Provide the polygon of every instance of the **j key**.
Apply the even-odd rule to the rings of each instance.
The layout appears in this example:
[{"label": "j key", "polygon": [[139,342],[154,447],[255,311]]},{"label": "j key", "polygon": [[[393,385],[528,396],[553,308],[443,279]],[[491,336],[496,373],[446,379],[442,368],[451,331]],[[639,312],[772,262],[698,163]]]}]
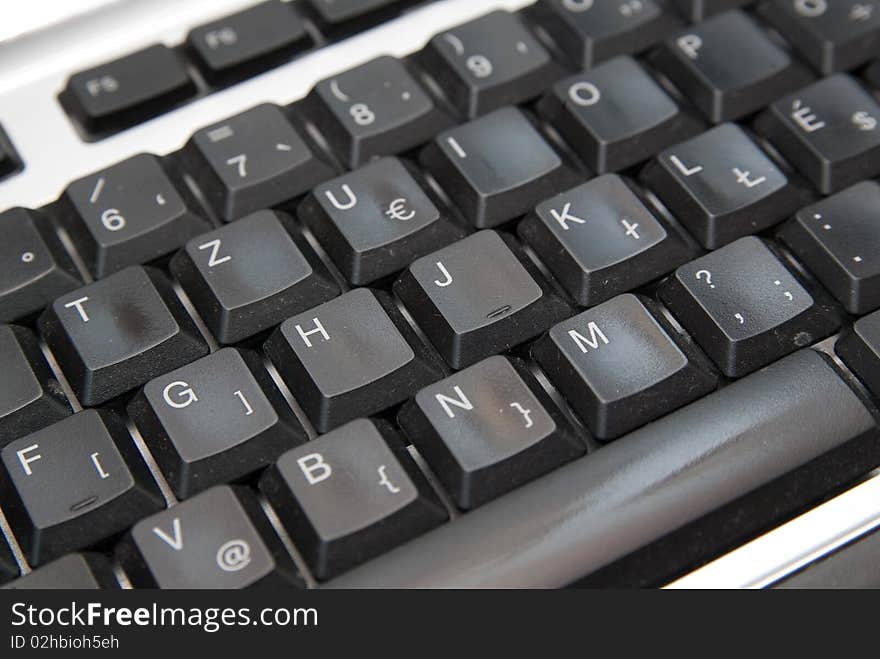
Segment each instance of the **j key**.
[{"label": "j key", "polygon": [[459,369],[533,338],[569,314],[569,306],[553,293],[536,269],[514,245],[512,239],[505,239],[493,231],[482,231],[416,261],[408,268],[394,284],[394,290],[423,331],[450,366]]},{"label": "j key", "polygon": [[532,355],[598,439],[607,440],[616,438],[712,391],[717,384],[717,377],[707,368],[708,362],[695,348],[683,341],[678,344],[649,310],[644,300],[626,293],[555,326],[532,347]]},{"label": "j key", "polygon": [[139,386],[159,375],[207,354],[208,349],[197,328],[172,290],[170,285],[157,270],[132,267],[79,289],[56,300],[39,319],[40,330],[81,403],[86,406],[98,405]]},{"label": "j key", "polygon": [[225,82],[253,75],[283,62],[296,53],[309,47],[311,40],[300,17],[292,10],[290,5],[279,0],[270,0],[196,28],[190,32],[187,38],[187,45],[194,54],[201,69],[211,82]]},{"label": "j key", "polygon": [[261,478],[260,487],[276,510],[289,533],[297,539],[297,546],[317,579],[330,578],[434,527],[447,519],[447,514],[388,423],[358,419],[283,455]]},{"label": "j key", "polygon": [[654,155],[662,149],[687,139],[698,131],[699,123],[679,110],[678,106],[642,67],[629,57],[620,56],[589,71],[561,80],[539,106],[540,111],[554,126],[590,168],[598,173],[622,170]]},{"label": "j key", "polygon": [[661,291],[661,296],[679,320],[724,373],[730,377],[740,377],[797,349],[809,345],[833,332],[839,326],[839,320],[824,300],[814,298],[798,281],[759,238],[745,237],[727,246],[680,267]]},{"label": "j key", "polygon": [[669,12],[664,12],[661,4],[652,0],[642,0],[635,2],[628,0],[539,0],[534,6],[535,18],[559,45],[561,51],[579,68],[589,68],[600,62],[622,54],[634,54],[642,51],[673,33],[680,25],[680,21]]},{"label": "j key", "polygon": [[71,589],[80,590],[113,589],[120,587],[110,563],[104,555],[93,553],[72,553],[51,562],[4,586],[5,589],[20,590],[28,589],[47,590]]},{"label": "j key", "polygon": [[825,75],[854,68],[869,61],[880,50],[880,13],[877,6],[869,2],[858,2],[854,0],[768,0],[759,7],[760,15],[775,27],[816,70]]},{"label": "j key", "polygon": [[689,260],[693,255],[680,236],[668,229],[659,221],[620,177],[609,174],[592,180],[542,203],[519,226],[519,235],[538,255],[577,303],[583,306],[591,306],[647,283]]},{"label": "j key", "polygon": [[367,284],[400,270],[417,258],[462,237],[463,232],[442,215],[432,200],[402,163],[395,158],[385,158],[344,176],[317,187],[300,207],[298,213],[348,280],[357,285]]},{"label": "j key", "polygon": [[356,29],[375,20],[380,20],[385,16],[412,3],[412,0],[305,0],[316,16],[321,27],[332,31],[341,30],[347,31]]},{"label": "j key", "polygon": [[278,205],[307,191],[333,174],[331,167],[319,159],[277,106],[264,104],[233,117],[222,123],[196,132],[185,147],[183,153],[183,163],[198,183],[216,214],[227,222],[255,211]]},{"label": "j key", "polygon": [[424,386],[442,376],[439,365],[422,344],[387,295],[366,289],[355,289],[333,300],[287,320],[270,337],[265,346],[268,355],[318,431],[325,432],[357,417],[370,415],[399,403]]},{"label": "j key", "polygon": [[0,224],[3,230],[3,238],[0,242],[0,322],[15,320],[40,310],[57,297],[81,285],[81,280],[72,261],[45,217],[23,208],[13,208],[0,214]]},{"label": "j key", "polygon": [[178,498],[186,498],[211,486],[239,479],[270,463],[282,453],[305,440],[305,433],[293,416],[256,355],[226,348],[149,382],[128,406],[128,411]]},{"label": "j key", "polygon": [[11,549],[4,537],[0,536],[0,584],[19,576],[20,572]]},{"label": "j key", "polygon": [[880,185],[872,181],[865,181],[801,210],[791,221],[781,228],[780,237],[809,269],[834,295],[851,314],[862,314],[880,307],[880,264],[876,256],[880,251]]},{"label": "j key", "polygon": [[36,337],[28,329],[7,325],[0,325],[0,362],[3,366],[3,377],[0,381],[0,445],[28,434],[62,419],[71,413],[70,406],[58,382],[48,366],[39,348]]},{"label": "j key", "polygon": [[642,174],[643,181],[702,244],[710,250],[743,236],[761,231],[788,217],[811,198],[805,187],[794,182],[736,124],[724,124],[683,143],[665,150],[645,168]]},{"label": "j key", "polygon": [[440,34],[431,39],[423,54],[426,67],[462,115],[470,119],[503,106],[517,104],[539,95],[553,79],[560,77],[561,71],[544,48],[515,15],[502,11],[496,11]]},{"label": "j key", "polygon": [[0,126],[0,179],[1,179],[17,171],[22,167],[22,163],[12,144],[1,125]]},{"label": "j key", "polygon": [[880,312],[875,312],[856,321],[851,329],[846,330],[838,341],[835,347],[836,352],[846,364],[868,387],[875,396],[880,394]]},{"label": "j key", "polygon": [[243,488],[218,486],[135,524],[117,549],[117,557],[133,584],[139,587],[171,589],[236,589],[267,586],[276,587],[302,584],[289,557],[262,512],[253,494]]},{"label": "j key", "polygon": [[575,183],[576,178],[557,152],[553,150],[519,109],[505,108],[442,133],[422,153],[422,163],[433,175],[473,225],[480,229],[494,227],[528,211],[538,202]]},{"label": "j key", "polygon": [[209,223],[195,214],[163,169],[158,158],[148,154],[140,154],[102,171],[76,181],[68,187],[62,199],[61,220],[95,278],[102,278],[131,265],[142,264],[174,251],[192,237],[211,228]]},{"label": "j key", "polygon": [[430,465],[459,507],[466,510],[476,507],[583,454],[585,446],[572,435],[569,427],[550,399],[519,362],[512,363],[505,357],[497,356],[486,359],[419,392],[413,401],[405,405],[399,416],[400,425]]},{"label": "j key", "polygon": [[727,10],[745,6],[751,3],[753,0],[672,0],[672,5],[677,8],[682,15],[692,22],[700,22],[711,16]]},{"label": "j key", "polygon": [[880,174],[880,106],[854,79],[845,74],[836,74],[774,103],[756,122],[757,128],[824,194],[831,194],[861,180]]},{"label": "j key", "polygon": [[123,422],[110,411],[84,410],[38,432],[8,444],[0,453],[5,470],[0,470],[5,499],[4,511],[28,561],[35,565],[94,544],[122,531],[139,519],[160,509],[164,505],[154,481],[143,463]]},{"label": "j key", "polygon": [[653,64],[669,77],[712,123],[718,123],[742,117],[762,108],[775,99],[808,83],[813,78],[808,70],[793,59],[787,52],[770,40],[752,19],[740,11],[728,11],[705,22],[689,28],[663,44],[654,55]]},{"label": "j key", "polygon": [[196,89],[183,64],[174,51],[163,45],[154,45],[115,60],[71,76],[60,98],[68,112],[75,116],[89,132],[96,133],[118,129],[147,119],[161,113],[195,93]]},{"label": "j key", "polygon": [[278,324],[290,316],[315,306],[338,295],[340,290],[325,267],[300,237],[295,237],[284,228],[277,212],[260,211],[193,240],[171,260],[171,271],[181,284],[216,339],[223,344],[236,343]]},{"label": "j key", "polygon": [[389,56],[383,56],[318,83],[306,102],[311,108],[311,118],[342,160],[350,167],[355,168],[374,157],[401,153],[422,144],[450,125],[451,121],[438,107],[401,61]]}]

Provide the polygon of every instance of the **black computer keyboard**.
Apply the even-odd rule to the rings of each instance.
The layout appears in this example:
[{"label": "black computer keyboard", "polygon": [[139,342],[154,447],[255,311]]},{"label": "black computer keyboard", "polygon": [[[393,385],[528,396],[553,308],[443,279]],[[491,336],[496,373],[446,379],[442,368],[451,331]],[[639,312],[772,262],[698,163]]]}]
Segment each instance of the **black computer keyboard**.
[{"label": "black computer keyboard", "polygon": [[[306,97],[286,107],[265,103],[200,129],[175,153],[139,154],[71,182],[58,200],[42,208],[10,208],[0,214],[0,446],[0,498],[9,546],[0,534],[0,579],[15,587],[243,587],[257,585],[344,587],[662,585],[840,492],[880,464],[875,396],[880,396],[880,176],[880,7],[841,0],[540,0],[517,12],[496,11],[436,34],[421,50],[403,58],[384,56],[326,76]],[[426,3],[310,0],[265,3],[194,29],[179,47],[156,45],[74,74],[58,98],[82,140],[98,143],[153,118],[356,34]],[[13,179],[28,161],[0,131],[0,173]]]}]

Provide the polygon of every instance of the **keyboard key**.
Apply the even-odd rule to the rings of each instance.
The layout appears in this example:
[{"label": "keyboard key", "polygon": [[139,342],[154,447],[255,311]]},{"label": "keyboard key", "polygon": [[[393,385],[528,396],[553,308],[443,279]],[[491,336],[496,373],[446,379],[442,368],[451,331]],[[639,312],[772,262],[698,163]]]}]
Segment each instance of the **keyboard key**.
[{"label": "keyboard key", "polygon": [[28,434],[62,419],[71,413],[71,408],[56,378],[49,368],[41,352],[36,337],[26,328],[0,324],[0,362],[3,366],[4,375],[0,383],[0,445]]},{"label": "keyboard key", "polygon": [[187,45],[208,80],[215,83],[232,81],[253,75],[282,63],[295,54],[309,47],[312,43],[301,18],[292,10],[290,5],[276,0],[269,0],[193,29],[187,37]]},{"label": "keyboard key", "polygon": [[4,537],[0,534],[0,585],[19,576],[20,572],[19,568],[16,562],[12,551]]},{"label": "keyboard key", "polygon": [[880,174],[880,106],[854,79],[845,74],[836,74],[779,100],[758,118],[755,126],[824,194],[831,194],[863,179]]},{"label": "keyboard key", "polygon": [[338,295],[339,288],[325,267],[300,236],[289,233],[282,223],[281,216],[273,211],[261,211],[191,240],[171,261],[171,271],[181,284],[215,338],[222,344],[236,343],[278,324],[290,316],[315,306]]},{"label": "keyboard key", "polygon": [[33,565],[41,564],[67,553],[92,545],[122,531],[139,519],[164,507],[162,498],[121,419],[108,411],[84,410],[44,429],[8,444],[0,453],[5,470],[0,470],[5,499],[4,511],[27,559]]},{"label": "keyboard key", "polygon": [[117,549],[117,557],[133,584],[138,587],[170,589],[235,589],[270,586],[275,588],[303,584],[290,559],[264,515],[254,495],[243,488],[218,486],[166,510],[138,522]]},{"label": "keyboard key", "polygon": [[583,306],[591,306],[649,282],[681,265],[693,256],[680,235],[662,224],[618,175],[608,174],[592,180],[540,204],[519,226],[519,235],[537,254],[576,302]]},{"label": "keyboard key", "polygon": [[265,346],[266,352],[317,430],[325,432],[355,418],[376,413],[401,402],[419,389],[442,376],[439,365],[422,344],[387,294],[366,289],[355,289],[337,298],[287,320],[270,337]]},{"label": "keyboard key", "polygon": [[190,238],[211,228],[209,223],[194,213],[182,194],[168,177],[157,157],[147,154],[140,154],[102,171],[80,179],[69,185],[62,198],[61,220],[95,278],[103,278],[128,266],[142,264],[175,251]]},{"label": "keyboard key", "polygon": [[80,402],[86,406],[98,405],[139,386],[159,375],[207,354],[208,347],[167,281],[157,270],[132,267],[58,298],[39,319],[40,331],[54,354]]},{"label": "keyboard key", "polygon": [[47,590],[71,589],[78,590],[117,589],[119,585],[109,561],[103,555],[94,553],[72,553],[51,562],[4,586],[5,589],[18,590],[30,589]]},{"label": "keyboard key", "polygon": [[388,423],[359,418],[303,446],[286,453],[261,478],[260,487],[278,514],[317,579],[327,579],[433,528],[447,519],[447,513]]},{"label": "keyboard key", "polygon": [[71,76],[60,99],[68,113],[72,115],[91,133],[98,133],[121,129],[158,115],[196,93],[196,89],[183,64],[173,50],[163,45],[154,45]]},{"label": "keyboard key", "polygon": [[622,170],[650,157],[666,147],[682,141],[698,132],[700,123],[679,110],[676,104],[651,76],[630,57],[620,56],[589,71],[565,79],[556,84],[550,94],[541,101],[539,109],[590,168],[597,173],[602,173]]},{"label": "keyboard key", "polygon": [[184,167],[192,174],[216,214],[226,221],[231,221],[252,212],[278,205],[302,194],[333,175],[331,167],[315,156],[311,148],[289,122],[280,107],[264,104],[195,133],[182,152]]},{"label": "keyboard key", "polygon": [[310,117],[345,164],[353,169],[377,156],[392,155],[406,151],[426,142],[451,124],[451,120],[424,90],[402,61],[389,56],[382,56],[319,83],[305,102],[310,110]]},{"label": "keyboard key", "polygon": [[372,22],[379,20],[412,3],[412,0],[306,0],[323,30],[356,30]]},{"label": "keyboard key", "polygon": [[743,236],[761,231],[785,219],[811,199],[811,195],[806,188],[783,171],[736,124],[724,124],[683,143],[665,150],[644,169],[641,176],[644,182],[663,202],[680,222],[708,249],[716,248]]},{"label": "keyboard key", "polygon": [[679,268],[661,291],[661,296],[682,324],[724,373],[730,377],[740,377],[789,353],[818,341],[834,331],[841,323],[827,302],[810,294],[759,238],[746,237]]},{"label": "keyboard key", "polygon": [[707,361],[689,342],[673,340],[675,335],[658,322],[647,301],[626,293],[555,326],[532,347],[532,356],[598,439],[611,440],[711,392],[717,385],[717,379]]},{"label": "keyboard key", "polygon": [[673,6],[677,8],[682,15],[690,21],[695,23],[703,21],[709,17],[727,10],[745,6],[751,4],[752,0],[672,0]]},{"label": "keyboard key", "polygon": [[750,17],[739,11],[728,11],[696,26],[692,26],[664,43],[652,56],[652,63],[671,79],[711,122],[716,124],[745,116],[764,107],[777,98],[810,82],[812,75],[783,49],[775,44]]},{"label": "keyboard key", "polygon": [[572,435],[566,421],[520,362],[511,363],[506,357],[497,356],[486,359],[419,392],[414,401],[406,404],[399,414],[399,423],[437,475],[458,506],[466,510],[474,508],[583,454],[585,446]]},{"label": "keyboard key", "polygon": [[258,357],[252,353],[226,348],[149,382],[128,406],[128,412],[154,456],[177,497],[183,499],[214,485],[237,480],[271,463],[283,452],[306,440],[306,434],[275,387]]},{"label": "keyboard key", "polygon": [[862,314],[880,307],[880,266],[875,255],[880,253],[880,185],[872,181],[865,181],[799,211],[780,231],[780,236],[789,248],[810,270],[850,313]]},{"label": "keyboard key", "polygon": [[400,270],[416,259],[463,236],[464,232],[446,218],[403,163],[395,158],[384,158],[351,173],[317,187],[300,207],[298,213],[301,220],[307,224],[344,276],[355,285],[364,285]]},{"label": "keyboard key", "polygon": [[493,231],[482,231],[415,261],[394,284],[394,290],[421,329],[450,366],[459,369],[535,337],[569,314],[568,305],[552,292],[537,270],[518,249],[511,238],[505,238]]},{"label": "keyboard key", "polygon": [[442,133],[422,152],[421,161],[476,228],[490,228],[508,221],[532,209],[536,203],[575,183],[577,179],[557,152],[552,149],[519,109],[505,108]]},{"label": "keyboard key", "polygon": [[880,312],[875,312],[857,320],[850,329],[845,330],[835,346],[835,351],[852,371],[862,380],[875,396],[880,394]]},{"label": "keyboard key", "polygon": [[20,170],[24,166],[9,138],[0,124],[0,180]]},{"label": "keyboard key", "polygon": [[46,218],[38,213],[22,208],[13,208],[0,214],[0,224],[3,228],[3,239],[0,243],[0,323],[19,319],[40,310],[57,297],[79,286],[82,282],[72,261]]},{"label": "keyboard key", "polygon": [[515,105],[537,96],[562,72],[544,48],[515,15],[504,11],[496,11],[433,37],[422,54],[425,66],[459,112],[466,118],[470,119],[507,105]]}]

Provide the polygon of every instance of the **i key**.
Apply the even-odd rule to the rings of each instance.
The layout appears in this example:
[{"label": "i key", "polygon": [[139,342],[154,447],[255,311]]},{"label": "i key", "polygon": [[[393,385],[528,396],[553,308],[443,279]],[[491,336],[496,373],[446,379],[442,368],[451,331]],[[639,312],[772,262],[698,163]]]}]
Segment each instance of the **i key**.
[{"label": "i key", "polygon": [[76,181],[69,185],[62,198],[59,215],[70,236],[95,278],[103,278],[128,266],[146,263],[174,251],[195,235],[210,229],[210,224],[193,212],[184,197],[165,172],[158,158],[149,154],[140,154],[102,171]]},{"label": "i key", "polygon": [[4,511],[27,559],[33,565],[41,564],[67,553],[92,545],[122,531],[139,519],[162,508],[163,502],[155,483],[139,456],[122,420],[109,411],[84,410],[44,429],[8,444],[0,453],[4,468],[0,473],[4,496]]},{"label": "i key", "polygon": [[61,589],[82,590],[111,589],[119,588],[119,583],[115,577],[111,563],[101,554],[88,552],[69,554],[51,562],[4,586],[3,589],[20,590],[57,590]]},{"label": "i key", "polygon": [[196,132],[182,151],[183,164],[199,185],[215,213],[225,221],[231,221],[252,212],[278,205],[302,194],[333,175],[333,168],[315,155],[312,148],[293,127],[279,107],[269,104],[263,104],[220,123]]},{"label": "i key", "polygon": [[740,127],[734,124],[723,124],[686,142],[664,150],[643,170],[641,177],[647,187],[657,194],[678,220],[707,248],[713,249],[743,236],[761,231],[785,219],[811,199],[810,192],[776,165],[750,138]]},{"label": "i key", "polygon": [[450,366],[459,369],[533,338],[566,316],[569,311],[568,305],[553,292],[537,270],[519,250],[512,239],[505,238],[493,231],[482,231],[416,261],[408,268],[394,284],[394,290],[428,338]]},{"label": "i key", "polygon": [[318,432],[325,432],[350,420],[375,413],[397,404],[442,375],[440,365],[418,338],[387,294],[366,289],[355,289],[337,298],[287,320],[270,336],[265,346],[266,352]]},{"label": "i key", "polygon": [[422,152],[421,161],[476,228],[490,228],[508,221],[532,209],[536,203],[574,184],[577,179],[558,153],[549,145],[521,111],[515,108],[504,108],[481,118],[442,133]]},{"label": "i key", "polygon": [[697,23],[703,21],[709,17],[727,10],[745,6],[751,3],[754,0],[672,0],[672,4],[677,8],[682,15],[693,23]]},{"label": "i key", "polygon": [[532,347],[531,354],[565,398],[597,438],[607,441],[618,437],[712,391],[717,386],[717,379],[707,359],[693,346],[666,329],[649,309],[650,302],[629,293],[612,299],[555,326]]},{"label": "i key", "polygon": [[463,236],[463,232],[442,215],[433,201],[403,163],[395,158],[383,158],[347,175],[316,187],[298,209],[299,218],[308,226],[345,277],[355,285],[364,285],[400,270],[416,259]]},{"label": "i key", "polygon": [[317,579],[327,579],[421,534],[446,520],[447,514],[390,425],[384,422],[358,419],[283,455],[261,478],[259,486],[277,512],[288,532],[297,539],[297,546]]},{"label": "i key", "polygon": [[352,168],[357,167],[374,157],[398,154],[424,143],[451,124],[451,120],[424,90],[401,60],[388,56],[382,56],[318,83],[305,102],[310,109],[311,118],[345,164]]},{"label": "i key", "polygon": [[54,354],[75,393],[84,406],[98,405],[139,386],[159,375],[207,354],[208,347],[164,276],[157,271],[135,266],[77,290],[58,299],[40,316],[39,325],[41,333]]},{"label": "i key", "polygon": [[798,349],[809,345],[833,332],[841,324],[829,301],[812,296],[759,238],[745,237],[679,268],[661,290],[661,297],[678,319],[726,376],[740,377]]},{"label": "i key", "polygon": [[336,296],[340,291],[330,274],[301,236],[288,232],[281,220],[282,216],[272,211],[261,211],[191,240],[171,261],[170,268],[218,342],[224,344],[237,343],[278,324],[290,316],[315,306]]},{"label": "i key", "polygon": [[824,194],[831,194],[863,179],[880,174],[880,108],[874,98],[847,74],[836,74],[777,101],[756,120],[756,127]]},{"label": "i key", "polygon": [[135,524],[117,548],[116,555],[130,580],[136,587],[171,589],[239,589],[255,587],[281,587],[302,586],[302,580],[261,509],[255,497],[250,491],[240,487],[218,486]]}]

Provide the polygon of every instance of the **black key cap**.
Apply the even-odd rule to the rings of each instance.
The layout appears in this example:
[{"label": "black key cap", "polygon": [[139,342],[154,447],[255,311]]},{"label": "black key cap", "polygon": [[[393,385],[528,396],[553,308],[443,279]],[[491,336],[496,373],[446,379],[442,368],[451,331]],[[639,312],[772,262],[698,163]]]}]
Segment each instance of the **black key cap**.
[{"label": "black key cap", "polygon": [[318,431],[325,432],[355,418],[375,413],[401,402],[422,387],[442,376],[440,367],[407,324],[388,295],[366,289],[355,289],[333,300],[287,320],[270,337],[265,346],[268,355]]},{"label": "black key cap", "polygon": [[92,134],[120,129],[147,119],[166,111],[181,101],[195,94],[196,89],[183,64],[174,51],[163,45],[153,45],[142,50],[71,76],[60,98],[67,111],[72,115]]},{"label": "black key cap", "polygon": [[656,193],[677,219],[707,248],[714,249],[745,235],[761,231],[785,219],[811,199],[809,191],[783,171],[736,124],[724,124],[679,145],[666,149],[644,169],[641,176],[646,186]]},{"label": "black key cap", "polygon": [[824,194],[831,194],[863,179],[880,174],[880,106],[854,79],[845,74],[836,74],[774,103],[756,122],[757,128]]},{"label": "black key cap", "polygon": [[28,434],[62,419],[71,413],[71,408],[56,378],[49,368],[41,352],[35,336],[25,328],[0,324],[0,362],[3,366],[4,375],[0,383],[0,445]]},{"label": "black key cap", "polygon": [[811,74],[765,34],[752,19],[739,10],[726,12],[705,22],[687,29],[665,43],[653,54],[652,63],[668,76],[711,122],[718,123],[742,117],[762,108],[775,99],[808,83],[812,78]]},{"label": "black key cap", "polygon": [[865,181],[799,211],[791,221],[781,228],[780,237],[798,257],[851,314],[862,314],[880,307],[880,263],[875,255],[880,254],[880,185],[872,181]]},{"label": "black key cap", "polygon": [[39,319],[40,330],[81,403],[86,406],[98,405],[141,385],[159,375],[208,353],[208,347],[165,278],[157,271],[140,267],[131,267],[103,280],[91,284],[59,298]]},{"label": "black key cap", "polygon": [[568,305],[553,293],[536,269],[509,238],[504,238],[493,231],[482,231],[414,262],[394,284],[394,290],[423,331],[450,366],[459,369],[533,338],[569,314]]},{"label": "black key cap", "polygon": [[426,142],[451,124],[451,120],[424,90],[402,61],[389,56],[382,56],[317,84],[305,103],[310,108],[310,117],[345,164],[354,168],[377,156],[392,155],[406,151]]},{"label": "black key cap", "polygon": [[13,554],[5,538],[0,535],[0,584],[19,576],[20,571]]},{"label": "black key cap", "polygon": [[518,361],[515,366],[505,357],[497,356],[486,359],[423,390],[400,411],[399,423],[433,469],[459,507],[470,510],[583,454],[586,448],[571,432],[567,423],[546,394]]},{"label": "black key cap", "polygon": [[0,323],[15,320],[40,310],[57,297],[79,286],[82,282],[72,261],[46,218],[33,211],[22,208],[13,208],[0,214],[0,224],[3,228],[3,238],[0,242]]},{"label": "black key cap", "polygon": [[262,586],[278,587],[300,585],[302,581],[252,493],[242,488],[218,486],[135,524],[117,549],[117,557],[134,585],[139,587],[171,589],[237,589]]},{"label": "black key cap", "polygon": [[297,538],[297,546],[317,579],[327,579],[435,527],[447,519],[447,514],[389,424],[360,418],[285,454],[261,477],[260,486],[291,535]]},{"label": "black key cap", "polygon": [[157,156],[140,154],[102,171],[76,181],[69,186],[63,195],[60,216],[64,225],[95,278],[102,278],[129,266],[145,263],[174,251],[192,237],[211,228],[210,224],[193,212],[182,194],[164,171]]},{"label": "black key cap", "polygon": [[539,110],[554,126],[590,168],[598,173],[622,170],[654,155],[662,149],[684,140],[698,132],[700,123],[678,109],[677,105],[650,75],[630,57],[620,56],[589,71],[565,79],[556,84],[551,93],[540,102]]},{"label": "black key cap", "polygon": [[708,366],[708,361],[688,342],[673,339],[676,335],[665,328],[649,310],[647,301],[626,293],[582,313],[555,326],[532,347],[532,355],[597,438],[607,440],[616,438],[712,391],[717,386],[717,378]]},{"label": "black key cap", "polygon": [[875,89],[880,88],[880,61],[875,61],[863,70],[863,76],[870,86]]},{"label": "black key cap", "polygon": [[422,153],[422,162],[477,229],[494,227],[528,211],[538,202],[575,183],[576,178],[557,152],[553,150],[519,109],[504,108],[484,117],[441,133]]},{"label": "black key cap", "polygon": [[141,459],[123,422],[110,411],[85,410],[7,445],[0,453],[5,470],[0,470],[5,499],[4,511],[28,561],[35,565],[94,544],[122,531],[139,519],[160,509],[163,502],[155,483]]},{"label": "black key cap", "polygon": [[519,226],[519,235],[538,255],[577,303],[584,306],[591,306],[642,285],[668,272],[690,259],[692,254],[680,235],[660,222],[618,175],[603,175],[542,203]]},{"label": "black key cap", "polygon": [[223,344],[236,343],[278,324],[292,315],[313,307],[338,295],[340,289],[312,250],[299,235],[289,233],[283,225],[280,216],[272,211],[261,211],[192,240],[172,259],[170,267],[216,339]]},{"label": "black key cap", "polygon": [[23,164],[15,149],[2,126],[0,124],[0,180],[22,168]]},{"label": "black key cap", "polygon": [[753,0],[672,0],[673,6],[677,8],[682,15],[692,22],[700,22],[709,17],[727,10],[745,6],[751,3]]},{"label": "black key cap", "polygon": [[298,209],[299,218],[306,223],[347,279],[355,285],[364,285],[400,270],[417,258],[462,237],[463,231],[451,223],[438,209],[434,202],[404,165],[395,158],[386,158],[370,164],[354,172],[318,186]]},{"label": "black key cap", "polygon": [[303,193],[334,174],[332,168],[314,155],[313,151],[287,119],[279,106],[263,104],[216,125],[196,132],[187,144],[182,153],[184,165],[196,180],[216,214],[228,222],[255,211],[278,205]]},{"label": "black key cap", "polygon": [[412,4],[413,0],[306,0],[322,29],[326,31],[336,32],[340,30],[346,31],[355,31],[373,22],[382,20],[408,4]]},{"label": "black key cap", "polygon": [[186,498],[211,486],[239,479],[274,461],[282,453],[306,440],[305,433],[276,389],[258,357],[252,353],[226,348],[147,383],[129,405],[128,411],[178,498]]},{"label": "black key cap", "polygon": [[301,18],[291,9],[291,5],[277,0],[269,0],[193,29],[188,35],[187,44],[207,79],[213,83],[228,82],[250,76],[282,63],[296,53],[308,48],[312,43]]},{"label": "black key cap", "polygon": [[17,590],[32,589],[47,590],[70,589],[78,590],[117,589],[119,585],[109,561],[103,555],[94,553],[72,553],[51,562],[4,586],[5,589]]},{"label": "black key cap", "polygon": [[518,104],[538,95],[562,72],[544,48],[515,15],[504,11],[496,11],[433,37],[422,54],[425,66],[461,114],[470,119],[504,106]]},{"label": "black key cap", "polygon": [[833,332],[841,322],[825,300],[814,298],[759,238],[746,237],[679,268],[661,291],[661,296],[682,324],[724,373],[730,377],[740,377],[797,349],[809,345]]},{"label": "black key cap", "polygon": [[880,395],[880,312],[874,312],[856,321],[851,328],[845,331],[835,346],[835,351],[843,360],[846,364],[867,386],[876,395]]}]

